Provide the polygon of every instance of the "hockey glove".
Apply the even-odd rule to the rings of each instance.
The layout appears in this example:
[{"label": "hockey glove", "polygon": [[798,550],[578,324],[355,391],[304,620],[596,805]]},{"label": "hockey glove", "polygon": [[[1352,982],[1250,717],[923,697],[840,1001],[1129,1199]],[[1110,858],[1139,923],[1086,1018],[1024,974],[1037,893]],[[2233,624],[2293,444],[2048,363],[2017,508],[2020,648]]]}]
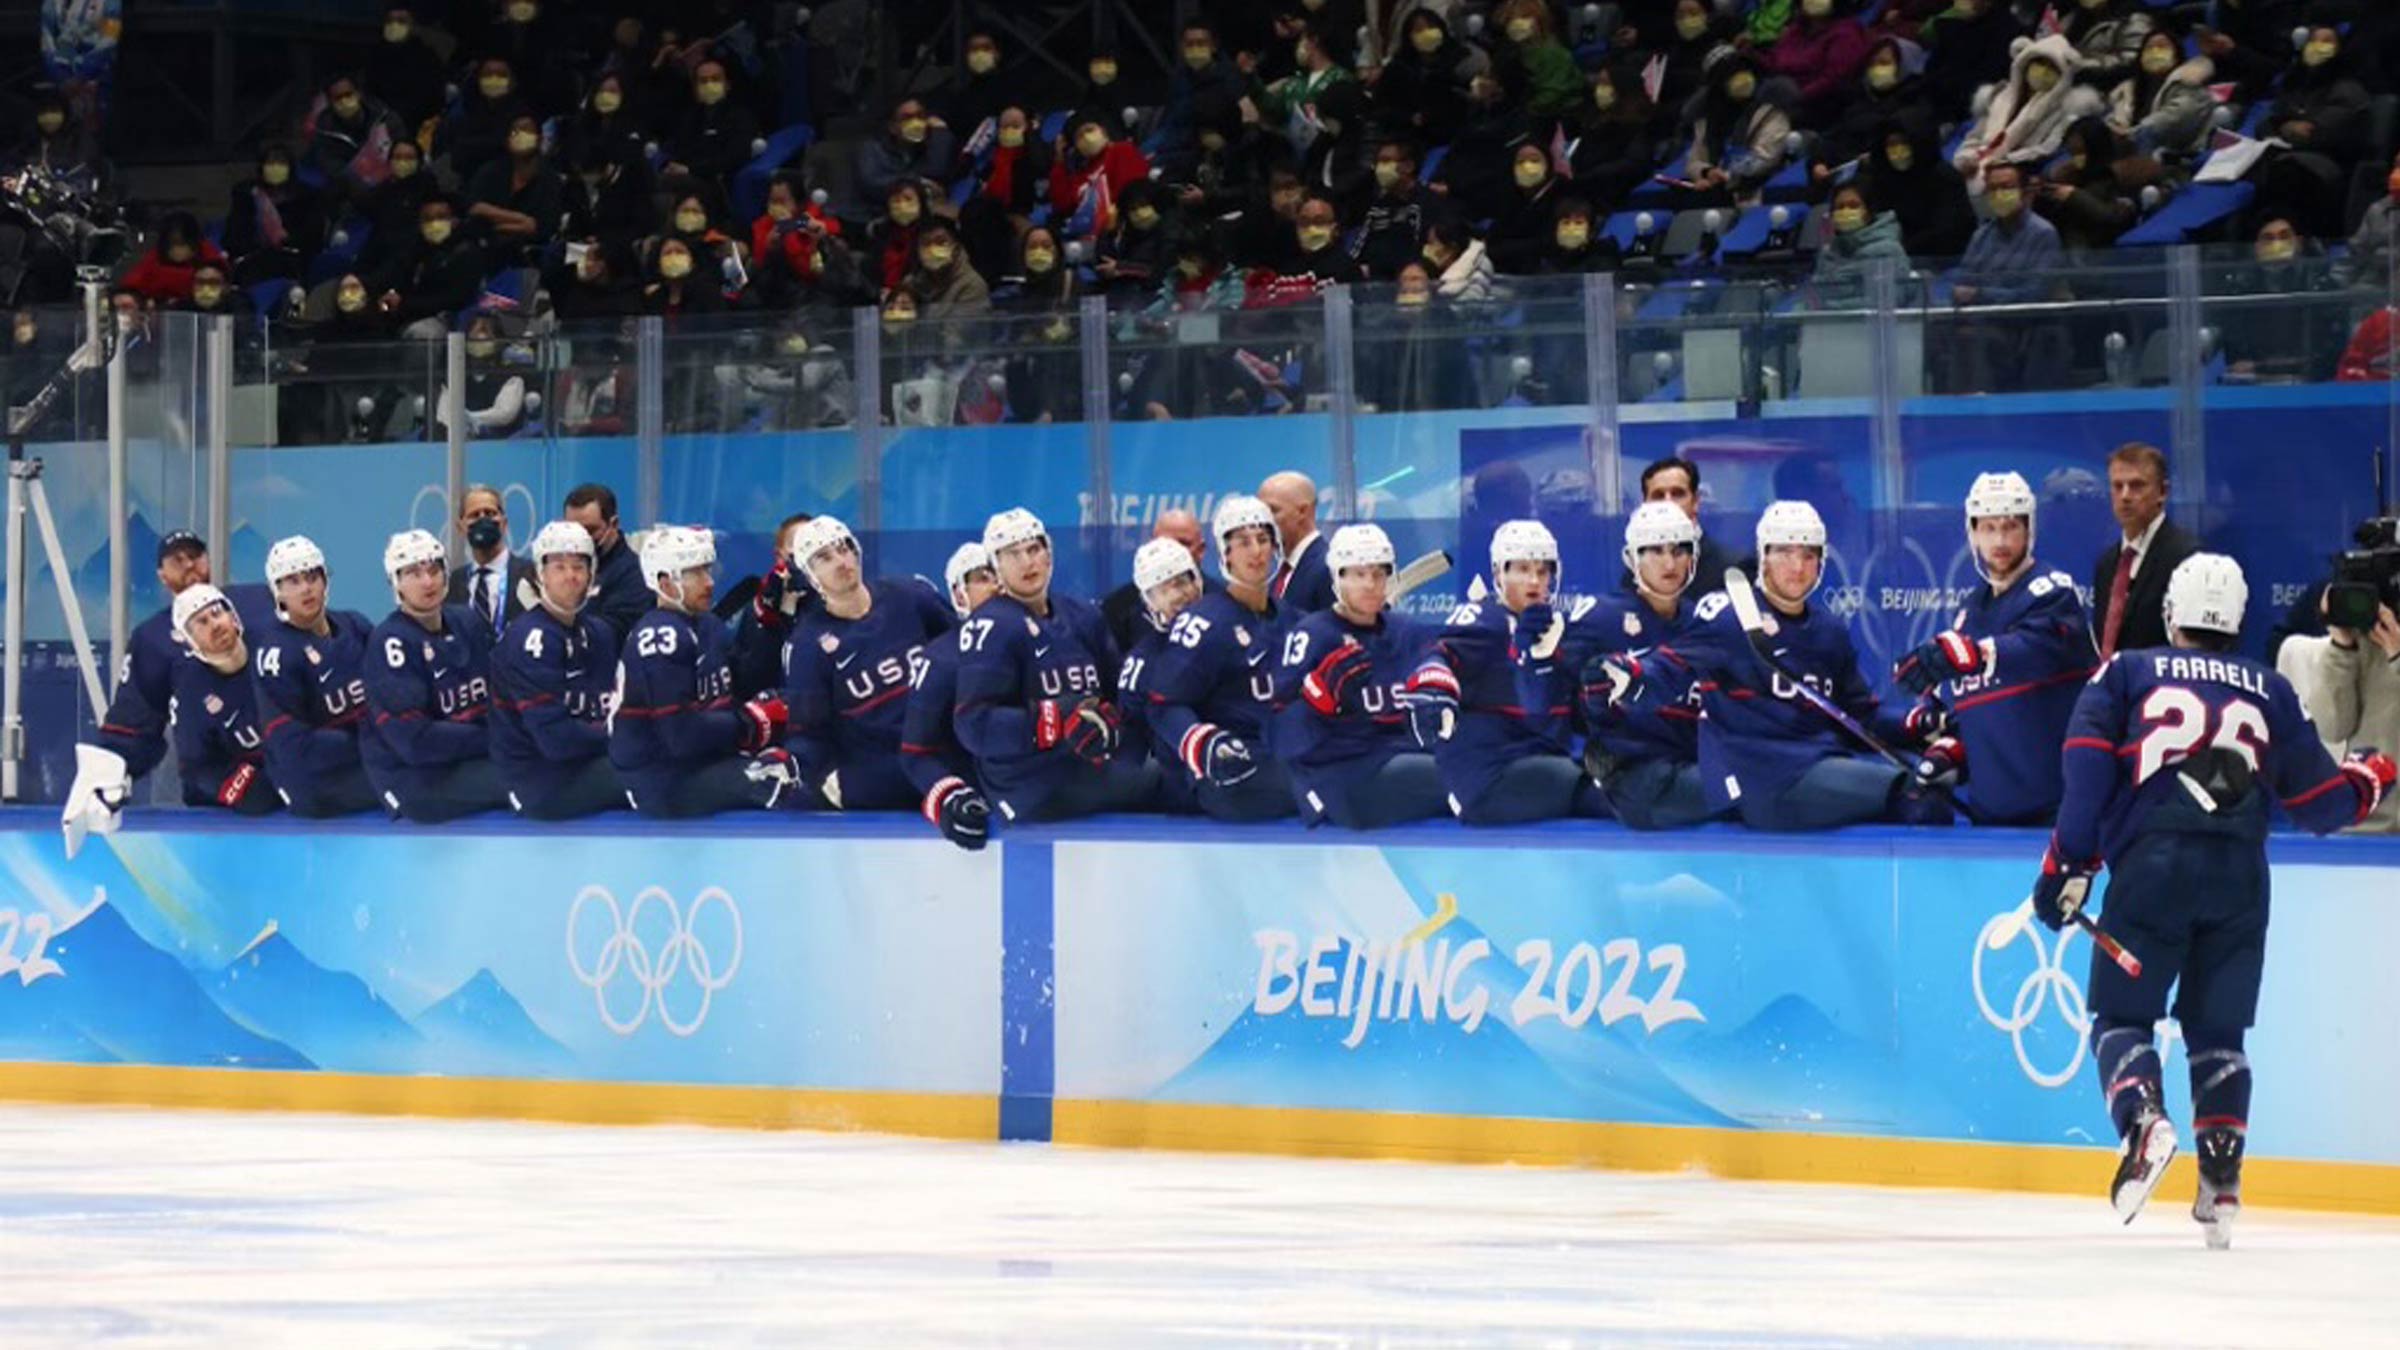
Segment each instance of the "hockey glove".
[{"label": "hockey glove", "polygon": [[781,697],[769,695],[754,699],[738,708],[743,720],[742,735],[739,748],[747,753],[756,753],[772,745],[781,738],[789,715]]},{"label": "hockey glove", "polygon": [[1587,724],[1597,725],[1633,691],[1643,678],[1643,668],[1638,658],[1629,653],[1612,653],[1596,657],[1586,663],[1579,675],[1581,686],[1580,699]]},{"label": "hockey glove", "polygon": [[1948,707],[1928,697],[1920,697],[1905,715],[1903,724],[1904,730],[1910,740],[1919,744],[1927,744],[1951,735],[1953,731],[1953,720]]},{"label": "hockey glove", "polygon": [[1986,651],[1980,643],[1955,630],[1936,635],[1903,657],[1894,667],[1893,677],[1896,684],[1910,693],[1925,694],[1951,678],[1981,672],[1987,664]]},{"label": "hockey glove", "polygon": [[1548,603],[1535,603],[1527,606],[1516,618],[1511,650],[1512,657],[1519,661],[1541,662],[1550,660],[1555,654],[1566,627],[1563,617]]},{"label": "hockey glove", "polygon": [[244,800],[260,777],[259,767],[256,763],[246,762],[239,764],[222,782],[215,796],[220,806],[240,812]]},{"label": "hockey glove", "polygon": [[1319,660],[1302,682],[1302,695],[1307,704],[1322,716],[1333,717],[1344,711],[1356,711],[1359,705],[1359,693],[1372,671],[1373,660],[1365,648],[1352,641],[1346,641]]},{"label": "hockey glove", "polygon": [[751,756],[745,768],[749,781],[765,790],[759,806],[770,810],[777,806],[784,794],[799,785],[800,775],[797,763],[791,754],[779,746],[768,746]]},{"label": "hockey glove", "polygon": [[1442,661],[1428,661],[1411,675],[1405,686],[1401,697],[1408,716],[1411,733],[1420,747],[1429,750],[1450,739],[1455,732],[1459,703],[1459,686],[1453,672]]},{"label": "hockey glove", "polygon": [[2086,900],[2091,881],[2098,869],[2098,862],[2070,863],[2059,858],[2055,837],[2045,853],[2041,872],[2033,889],[2032,902],[2035,916],[2046,926],[2054,931],[2063,930],[2081,910]]},{"label": "hockey glove", "polygon": [[1104,764],[1121,739],[1121,717],[1116,708],[1096,698],[1086,698],[1072,705],[1062,700],[1043,700],[1035,708],[1034,742],[1036,750],[1046,750],[1062,745],[1072,754],[1092,765]]},{"label": "hockey glove", "polygon": [[752,617],[766,628],[779,630],[787,626],[805,590],[794,584],[788,559],[779,557],[761,580],[752,597]]},{"label": "hockey glove", "polygon": [[1944,735],[1933,739],[1921,752],[1916,767],[1917,780],[1926,786],[1946,789],[1954,786],[1964,778],[1966,770],[1966,753],[1962,743],[1956,736]]},{"label": "hockey glove", "polygon": [[1184,733],[1179,742],[1179,759],[1194,779],[1206,781],[1220,788],[1229,788],[1252,777],[1259,767],[1249,746],[1239,738],[1212,724],[1198,723]]},{"label": "hockey glove", "polygon": [[2357,819],[2363,821],[2376,810],[2395,784],[2396,766],[2392,757],[2371,747],[2361,747],[2347,756],[2340,766],[2341,772],[2351,779],[2360,801]]},{"label": "hockey glove", "polygon": [[922,804],[922,813],[950,842],[967,851],[981,850],[988,841],[989,804],[977,788],[954,775],[942,779],[929,790]]},{"label": "hockey glove", "polygon": [[131,779],[126,761],[120,755],[96,745],[79,744],[75,747],[77,770],[66,797],[62,817],[66,856],[71,859],[77,854],[87,833],[113,834],[122,822],[122,811],[131,793]]}]

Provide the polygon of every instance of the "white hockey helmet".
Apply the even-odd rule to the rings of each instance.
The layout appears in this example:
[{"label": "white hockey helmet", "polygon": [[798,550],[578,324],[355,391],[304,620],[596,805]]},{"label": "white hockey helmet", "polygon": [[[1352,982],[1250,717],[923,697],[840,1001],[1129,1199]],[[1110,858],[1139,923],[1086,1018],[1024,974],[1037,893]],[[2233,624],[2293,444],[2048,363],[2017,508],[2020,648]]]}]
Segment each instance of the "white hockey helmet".
[{"label": "white hockey helmet", "polygon": [[265,578],[271,590],[286,578],[314,571],[323,571],[326,567],[324,555],[317,545],[305,536],[295,535],[280,540],[271,546],[265,562]]},{"label": "white hockey helmet", "polygon": [[813,586],[822,589],[809,567],[809,560],[824,550],[845,545],[854,553],[861,552],[857,539],[844,522],[830,515],[817,515],[802,524],[793,532],[790,548],[790,563],[793,569]]},{"label": "white hockey helmet", "polygon": [[1211,536],[1217,548],[1219,575],[1228,580],[1232,579],[1227,569],[1227,540],[1237,531],[1250,528],[1262,528],[1275,552],[1278,566],[1281,558],[1280,539],[1271,510],[1259,497],[1247,494],[1233,494],[1220,499],[1212,516]]},{"label": "white hockey helmet", "polygon": [[393,534],[389,539],[384,554],[384,570],[393,587],[395,602],[399,601],[398,577],[404,570],[429,562],[440,564],[445,558],[445,550],[439,539],[430,532],[422,529],[410,529]]},{"label": "white hockey helmet", "polygon": [[1505,522],[1497,528],[1490,544],[1490,564],[1495,583],[1501,579],[1507,565],[1512,562],[1546,562],[1552,565],[1552,578],[1554,585],[1560,576],[1560,552],[1558,543],[1552,532],[1538,520],[1518,519]]},{"label": "white hockey helmet", "polygon": [[[660,597],[679,607],[682,603],[681,577],[690,569],[714,567],[716,559],[713,534],[705,529],[673,525],[659,525],[648,531],[642,542],[640,560],[646,582]],[[669,580],[662,586],[662,576]]]},{"label": "white hockey helmet", "polygon": [[[1682,547],[1696,552],[1702,536],[1701,527],[1679,506],[1664,500],[1641,503],[1628,520],[1621,556],[1625,566],[1633,576],[1637,587],[1641,587],[1640,554],[1644,549]],[[1688,589],[1695,577],[1687,574],[1684,589]]]},{"label": "white hockey helmet", "polygon": [[1006,549],[1040,539],[1046,541],[1049,537],[1044,523],[1028,509],[1016,507],[1004,510],[989,517],[983,530],[982,545],[994,560]]},{"label": "white hockey helmet", "polygon": [[1762,563],[1768,548],[1780,546],[1804,546],[1823,550],[1827,543],[1827,531],[1822,519],[1812,504],[1805,501],[1787,500],[1773,502],[1762,514],[1756,526],[1755,541]]},{"label": "white hockey helmet", "polygon": [[971,610],[963,598],[965,581],[973,572],[993,570],[993,564],[988,551],[980,541],[968,541],[958,546],[949,557],[944,568],[944,582],[953,608],[959,617],[965,618]]},{"label": "white hockey helmet", "polygon": [[1336,578],[1344,571],[1355,567],[1380,565],[1389,569],[1395,565],[1396,554],[1390,539],[1380,527],[1370,524],[1345,525],[1335,532],[1327,547],[1327,565]]},{"label": "white hockey helmet", "polygon": [[1198,568],[1189,551],[1181,542],[1168,538],[1153,538],[1140,546],[1133,559],[1133,580],[1138,592],[1145,596],[1154,588],[1185,574],[1198,576]]},{"label": "white hockey helmet", "polygon": [[179,643],[189,643],[189,623],[201,613],[215,606],[222,606],[234,614],[237,629],[241,626],[239,613],[220,589],[208,583],[196,583],[186,587],[174,597],[171,609],[172,638]]},{"label": "white hockey helmet", "polygon": [[2247,601],[2247,583],[2239,564],[2227,555],[2203,552],[2193,554],[2178,565],[2167,581],[2163,612],[2168,630],[2188,629],[2232,635],[2240,632]]},{"label": "white hockey helmet", "polygon": [[587,529],[579,523],[565,520],[548,522],[536,533],[530,548],[532,560],[538,568],[548,557],[565,554],[581,556],[589,563],[596,559],[596,547]]}]

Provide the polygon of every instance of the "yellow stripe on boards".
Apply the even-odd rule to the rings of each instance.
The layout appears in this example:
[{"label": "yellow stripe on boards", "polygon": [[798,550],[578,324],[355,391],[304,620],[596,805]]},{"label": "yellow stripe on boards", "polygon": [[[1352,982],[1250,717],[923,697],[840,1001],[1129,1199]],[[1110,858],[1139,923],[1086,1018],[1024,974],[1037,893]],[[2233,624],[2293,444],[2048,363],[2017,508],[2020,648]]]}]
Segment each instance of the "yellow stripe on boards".
[{"label": "yellow stripe on boards", "polygon": [[993,1140],[999,1131],[996,1096],[744,1087],[138,1066],[0,1063],[0,1100],[238,1110],[284,1110],[601,1124],[685,1123],[749,1128],[879,1132],[969,1140]]},{"label": "yellow stripe on boards", "polygon": [[[1061,1144],[1449,1162],[1592,1167],[1632,1171],[1699,1171],[1734,1179],[2011,1190],[2104,1197],[2113,1168],[2114,1150],[1609,1123],[1306,1109],[1060,1100],[1053,1108],[1053,1141]],[[2253,1206],[2400,1214],[2400,1167],[2253,1157],[2244,1163],[2244,1201]],[[2177,1158],[2161,1194],[2188,1194],[2195,1183],[2188,1159]]]}]

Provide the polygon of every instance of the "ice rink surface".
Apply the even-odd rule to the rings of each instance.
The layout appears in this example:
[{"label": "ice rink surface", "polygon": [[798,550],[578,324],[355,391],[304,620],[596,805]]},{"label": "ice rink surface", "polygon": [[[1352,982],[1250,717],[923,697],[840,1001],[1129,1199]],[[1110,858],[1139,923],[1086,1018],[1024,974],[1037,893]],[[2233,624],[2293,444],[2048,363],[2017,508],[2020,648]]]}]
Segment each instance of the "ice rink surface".
[{"label": "ice rink surface", "polygon": [[2190,1173],[2183,1162],[2139,1223],[2122,1229],[2096,1194],[2088,1199],[1727,1182],[1691,1176],[1144,1153],[688,1128],[622,1128],[0,1106],[0,1344],[386,1345],[1407,1346],[1460,1344],[2389,1346],[2400,1343],[2400,1221],[2254,1211],[2230,1253],[2207,1253],[2186,1211]]}]

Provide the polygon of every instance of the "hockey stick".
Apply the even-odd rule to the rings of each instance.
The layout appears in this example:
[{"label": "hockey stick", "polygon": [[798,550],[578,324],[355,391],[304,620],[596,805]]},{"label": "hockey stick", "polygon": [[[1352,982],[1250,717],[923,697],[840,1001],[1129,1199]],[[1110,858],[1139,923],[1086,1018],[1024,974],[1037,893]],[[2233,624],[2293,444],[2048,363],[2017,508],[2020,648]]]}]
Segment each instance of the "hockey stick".
[{"label": "hockey stick", "polygon": [[1435,549],[1413,560],[1394,574],[1387,589],[1387,604],[1397,602],[1415,590],[1449,571],[1453,561],[1446,551]]},{"label": "hockey stick", "polygon": [[[2072,918],[2100,950],[2130,978],[2140,979],[2143,968],[2142,961],[2104,930],[2080,908],[2080,894],[2089,887],[2089,878],[2078,878],[2068,884],[2078,890],[2078,906]],[[2015,940],[2035,919],[2034,899],[2029,896],[2007,917],[2007,922],[1994,925],[1986,936],[1985,945],[1990,950],[1999,950]]]},{"label": "hockey stick", "polygon": [[1797,698],[1820,713],[1868,750],[1937,793],[1956,808],[1958,803],[1949,790],[1922,774],[1917,763],[1898,754],[1838,705],[1783,667],[1774,657],[1772,636],[1766,631],[1766,620],[1747,576],[1738,568],[1728,568],[1724,575],[1724,589],[1740,625],[1748,636],[1760,661],[1792,687]]}]

